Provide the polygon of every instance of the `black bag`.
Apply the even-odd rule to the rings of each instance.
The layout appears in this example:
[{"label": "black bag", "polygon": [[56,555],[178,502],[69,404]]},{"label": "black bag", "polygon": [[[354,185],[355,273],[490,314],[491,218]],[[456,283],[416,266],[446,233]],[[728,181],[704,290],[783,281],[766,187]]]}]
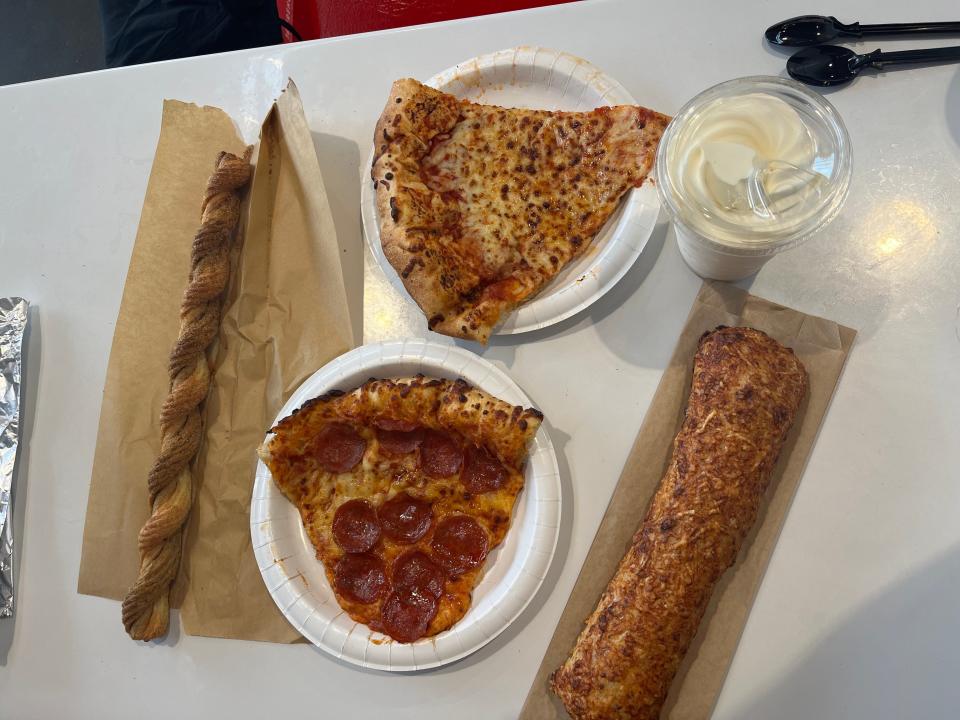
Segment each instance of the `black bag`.
[{"label": "black bag", "polygon": [[282,43],[281,27],[275,0],[100,0],[107,67],[115,67]]}]

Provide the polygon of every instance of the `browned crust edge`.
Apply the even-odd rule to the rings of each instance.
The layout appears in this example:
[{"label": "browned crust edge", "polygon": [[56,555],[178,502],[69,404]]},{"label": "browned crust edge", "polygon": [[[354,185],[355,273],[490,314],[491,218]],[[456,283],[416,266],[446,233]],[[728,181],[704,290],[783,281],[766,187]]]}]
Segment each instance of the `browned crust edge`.
[{"label": "browned crust edge", "polygon": [[[796,355],[762,332],[751,328],[721,326],[700,337],[694,364],[694,378],[682,428],[675,438],[670,462],[631,545],[580,634],[569,658],[553,674],[549,684],[575,720],[656,720],[679,665],[693,639],[717,581],[735,560],[753,524],[775,465],[809,385],[806,372]],[[771,439],[768,445],[751,446],[751,439],[737,436],[738,423],[755,430],[754,437]],[[743,469],[738,459],[754,458],[754,468]],[[735,460],[737,468],[724,467],[724,457]]]}]

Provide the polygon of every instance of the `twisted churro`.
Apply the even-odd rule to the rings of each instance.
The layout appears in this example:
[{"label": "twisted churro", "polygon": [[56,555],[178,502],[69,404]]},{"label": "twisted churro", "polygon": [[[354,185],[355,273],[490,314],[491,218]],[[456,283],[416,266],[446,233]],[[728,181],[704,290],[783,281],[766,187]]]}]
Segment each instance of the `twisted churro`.
[{"label": "twisted churro", "polygon": [[207,353],[219,330],[222,296],[229,280],[231,243],[239,220],[241,195],[251,176],[248,150],[243,158],[224,152],[219,153],[214,172],[208,180],[201,209],[201,224],[193,240],[189,281],[182,297],[179,333],[169,358],[170,390],[160,413],[161,449],[147,479],[152,512],[139,534],[140,565],[138,578],[123,600],[122,617],[125,629],[134,640],[150,640],[163,636],[168,628],[170,588],[177,574],[181,558],[183,529],[193,501],[193,486],[190,465],[198,450],[202,439],[202,421],[200,411],[210,386],[210,371]]}]

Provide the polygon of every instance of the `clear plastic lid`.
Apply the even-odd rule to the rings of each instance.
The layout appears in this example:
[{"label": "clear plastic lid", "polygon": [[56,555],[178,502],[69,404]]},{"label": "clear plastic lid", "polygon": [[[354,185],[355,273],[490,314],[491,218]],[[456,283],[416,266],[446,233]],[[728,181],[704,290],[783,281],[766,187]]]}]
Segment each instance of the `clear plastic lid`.
[{"label": "clear plastic lid", "polygon": [[[820,95],[793,81],[774,77],[754,76],[723,82],[696,96],[682,108],[665,131],[659,146],[656,164],[658,191],[665,206],[671,211],[675,220],[724,251],[739,254],[765,254],[792,246],[811,236],[834,217],[847,197],[852,169],[852,154],[849,136],[835,108]],[[785,102],[802,124],[804,152],[787,157],[747,158],[727,157],[728,164],[748,164],[739,183],[728,185],[711,176],[708,167],[705,188],[690,183],[691,157],[683,152],[695,141],[705,141],[725,109],[757,98],[782,108]],[[761,115],[746,120],[753,125],[747,130],[764,135],[776,134],[780,128],[764,126],[772,120]],[[729,152],[722,144],[713,143],[714,152]]]}]

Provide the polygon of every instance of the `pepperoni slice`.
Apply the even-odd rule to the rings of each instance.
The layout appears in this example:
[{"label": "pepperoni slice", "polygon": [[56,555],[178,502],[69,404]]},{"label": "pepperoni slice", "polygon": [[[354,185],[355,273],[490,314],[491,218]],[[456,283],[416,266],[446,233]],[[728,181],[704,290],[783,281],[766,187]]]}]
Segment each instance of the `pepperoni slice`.
[{"label": "pepperoni slice", "polygon": [[433,513],[431,504],[426,501],[417,499],[406,493],[399,493],[381,506],[378,513],[384,535],[399,543],[414,543],[425,535],[431,526]]},{"label": "pepperoni slice", "polygon": [[415,430],[419,427],[417,423],[386,417],[378,417],[372,421],[374,426],[382,430],[396,432],[410,432]]},{"label": "pepperoni slice", "polygon": [[394,589],[402,598],[410,600],[418,600],[413,596],[426,595],[438,600],[444,590],[445,576],[444,571],[423,552],[418,550],[413,550],[402,555],[394,561],[392,575]]},{"label": "pepperoni slice", "polygon": [[499,489],[507,479],[508,475],[506,468],[494,457],[484,449],[472,445],[467,448],[463,472],[461,476],[461,482],[470,493],[477,494],[485,493]]},{"label": "pepperoni slice", "polygon": [[425,474],[433,478],[445,478],[454,475],[459,471],[463,461],[463,454],[460,448],[450,436],[444,433],[432,430],[426,430],[421,448],[420,467]]},{"label": "pepperoni slice", "polygon": [[337,563],[334,574],[335,585],[338,592],[349,599],[365,604],[374,602],[383,594],[387,587],[387,581],[383,563],[378,557],[368,554],[346,554]]},{"label": "pepperoni slice", "polygon": [[488,539],[485,531],[475,520],[465,515],[453,515],[440,522],[435,530],[432,542],[432,547],[435,559],[450,574],[455,576],[480,565],[486,557],[488,550]]},{"label": "pepperoni slice", "polygon": [[381,606],[381,622],[384,632],[400,642],[413,642],[425,634],[431,621],[438,611],[438,602],[436,598],[423,594],[413,597],[406,598],[394,591]]},{"label": "pepperoni slice", "polygon": [[362,553],[372,549],[379,539],[381,531],[375,508],[365,500],[359,499],[353,499],[342,504],[335,513],[332,524],[333,536],[339,546],[348,553]]},{"label": "pepperoni slice", "polygon": [[415,429],[406,431],[402,430],[387,430],[378,428],[376,432],[380,448],[389,455],[400,456],[414,452],[418,446],[419,447],[423,440],[423,434],[419,429]]},{"label": "pepperoni slice", "polygon": [[366,447],[366,441],[349,425],[342,423],[333,423],[326,426],[318,433],[313,442],[313,451],[321,467],[332,473],[341,473],[350,471],[362,460]]}]

